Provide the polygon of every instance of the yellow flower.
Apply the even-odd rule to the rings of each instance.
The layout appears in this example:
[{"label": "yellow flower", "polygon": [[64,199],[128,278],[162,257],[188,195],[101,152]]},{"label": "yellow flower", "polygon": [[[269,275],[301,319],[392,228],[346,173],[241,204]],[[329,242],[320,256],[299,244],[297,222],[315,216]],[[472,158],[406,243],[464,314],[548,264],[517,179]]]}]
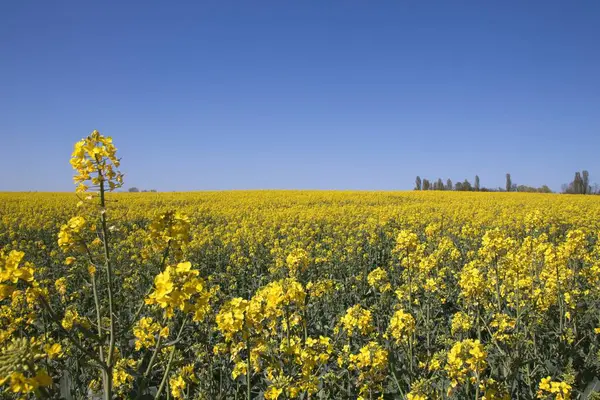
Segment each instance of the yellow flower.
[{"label": "yellow flower", "polygon": [[377,343],[372,341],[360,349],[358,354],[350,354],[348,359],[349,361],[349,370],[358,372],[359,395],[364,398],[368,393],[382,391],[382,383],[385,379],[387,375],[388,365],[388,352]]},{"label": "yellow flower", "polygon": [[407,230],[403,230],[399,232],[399,233],[396,239],[396,245],[394,251],[398,253],[403,253],[408,254],[413,252],[417,249],[419,242],[418,236],[413,232]]},{"label": "yellow flower", "polygon": [[177,375],[177,376],[170,378],[169,383],[170,389],[171,387],[171,392],[172,396],[176,399],[180,399],[184,398],[185,394],[185,390],[187,386],[186,382],[185,381],[181,375]]},{"label": "yellow flower", "polygon": [[61,277],[55,281],[55,287],[58,293],[62,296],[64,296],[65,295],[67,290],[66,279],[65,277]]},{"label": "yellow flower", "polygon": [[557,400],[567,400],[571,398],[571,394],[572,386],[565,382],[552,381],[552,377],[548,376],[540,380],[539,387],[537,394],[537,398],[544,399],[551,397]]},{"label": "yellow flower", "polygon": [[[157,334],[162,333],[166,328],[167,336],[168,334],[168,330],[167,326],[161,329],[161,326],[150,317],[144,317],[139,320],[136,324],[133,329],[133,333],[136,338],[135,347],[136,350],[139,350],[143,348],[150,348],[155,346],[157,337]],[[160,336],[167,337],[162,335]]]},{"label": "yellow flower", "polygon": [[452,388],[460,384],[464,383],[469,374],[479,374],[486,368],[486,360],[487,354],[479,340],[466,339],[455,343],[448,354],[446,370],[451,380]]},{"label": "yellow flower", "polygon": [[465,265],[460,273],[459,285],[461,289],[461,293],[460,296],[469,304],[478,304],[482,301],[487,285],[485,277],[481,272],[476,262],[472,262]]},{"label": "yellow flower", "polygon": [[38,388],[51,385],[52,379],[45,370],[36,365],[36,361],[46,357],[47,355],[41,345],[42,341],[34,337],[27,339],[23,338],[19,339],[15,338],[1,347],[0,358],[2,362],[0,366],[0,385],[8,384],[7,392],[9,391],[15,394],[21,394],[25,399],[27,394],[32,394],[38,391]]},{"label": "yellow flower", "polygon": [[133,384],[134,378],[128,371],[134,369],[136,365],[135,360],[129,359],[120,359],[115,365],[113,372],[113,385],[121,394],[129,390]]},{"label": "yellow flower", "polygon": [[355,305],[347,310],[346,314],[341,318],[340,322],[346,332],[349,336],[353,335],[355,331],[359,331],[362,335],[366,335],[374,329],[372,325],[372,316],[370,311],[362,308],[363,307],[359,305]]},{"label": "yellow flower", "polygon": [[62,352],[62,346],[58,343],[53,343],[55,344],[47,345],[45,347],[45,351],[47,355],[50,359],[53,359],[61,357],[63,353]]},{"label": "yellow flower", "polygon": [[245,360],[243,360],[236,363],[232,372],[232,377],[236,380],[238,376],[242,375],[246,375],[248,371],[247,370],[247,364]]},{"label": "yellow flower", "polygon": [[379,290],[383,293],[387,292],[387,291],[391,290],[391,286],[388,279],[388,274],[383,268],[379,267],[369,273],[367,279],[369,285]]},{"label": "yellow flower", "polygon": [[313,298],[319,298],[331,293],[335,290],[335,282],[330,279],[322,279],[324,280],[319,280],[315,282],[310,282],[306,285],[306,289]]},{"label": "yellow flower", "polygon": [[161,252],[165,251],[168,247],[178,260],[182,259],[183,250],[186,245],[190,242],[191,238],[190,231],[191,227],[189,217],[182,213],[175,211],[168,211],[158,215],[153,221],[150,227],[150,235],[153,245],[156,250]]},{"label": "yellow flower", "polygon": [[58,236],[58,244],[61,249],[65,252],[70,249],[77,249],[83,246],[83,241],[82,234],[87,225],[85,218],[81,216],[75,216],[70,219],[67,223],[61,226]]},{"label": "yellow flower", "polygon": [[193,312],[193,321],[201,321],[210,309],[209,299],[212,297],[213,293],[207,289],[204,280],[198,277],[199,271],[191,268],[191,262],[183,262],[174,266],[169,266],[162,272],[155,277],[154,284],[154,290],[146,299],[146,304],[156,304],[165,310],[165,314],[167,318],[171,318],[174,314],[175,309],[185,312]]},{"label": "yellow flower", "polygon": [[120,162],[116,155],[116,148],[112,142],[112,138],[103,136],[95,129],[88,137],[83,139],[75,144],[70,163],[76,173],[73,179],[77,186],[76,192],[86,192],[90,188],[85,182],[91,183],[93,186],[108,185],[105,189],[111,191],[123,185],[123,175],[117,171]]},{"label": "yellow flower", "polygon": [[306,270],[310,262],[308,254],[304,249],[297,248],[292,251],[286,258],[286,264],[289,270],[291,277],[296,276],[300,272],[302,272]]},{"label": "yellow flower", "polygon": [[241,298],[233,298],[222,306],[216,317],[216,322],[218,328],[227,340],[233,340],[233,335],[242,330],[245,320],[245,315],[248,309],[249,302]]},{"label": "yellow flower", "polygon": [[0,283],[10,283],[15,284],[20,280],[26,282],[34,282],[34,270],[31,264],[27,263],[20,264],[24,256],[24,252],[13,250],[7,255],[2,251],[0,251]]},{"label": "yellow flower", "polygon": [[283,389],[275,387],[276,386],[270,386],[267,390],[264,395],[265,400],[275,400],[279,398],[283,391]]},{"label": "yellow flower", "polygon": [[40,386],[48,386],[52,384],[52,381],[48,374],[45,371],[41,370],[33,377],[27,378],[23,373],[19,372],[13,372],[8,376],[9,381],[10,391],[16,394],[27,394],[35,392]]},{"label": "yellow flower", "polygon": [[495,313],[493,319],[490,323],[490,328],[495,328],[495,332],[493,334],[494,338],[499,341],[505,341],[509,339],[511,331],[515,328],[516,324],[516,320],[508,315],[500,313]]},{"label": "yellow flower", "polygon": [[73,308],[67,309],[61,322],[61,325],[67,330],[71,330],[74,326],[79,325],[87,328],[89,325],[87,321],[79,315],[77,310]]},{"label": "yellow flower", "polygon": [[388,327],[388,331],[392,338],[396,339],[396,343],[407,343],[415,330],[415,320],[413,316],[409,313],[405,312],[400,309],[394,313],[391,319]]},{"label": "yellow flower", "polygon": [[472,318],[467,315],[466,313],[462,312],[458,312],[452,317],[451,328],[451,332],[453,335],[457,333],[467,332],[471,329],[472,325]]}]

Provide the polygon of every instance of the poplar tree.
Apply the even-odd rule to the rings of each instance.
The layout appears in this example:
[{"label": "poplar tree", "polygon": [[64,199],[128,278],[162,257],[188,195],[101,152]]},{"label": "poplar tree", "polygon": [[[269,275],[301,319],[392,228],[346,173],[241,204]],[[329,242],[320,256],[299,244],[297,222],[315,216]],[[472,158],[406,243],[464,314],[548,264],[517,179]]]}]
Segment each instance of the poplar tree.
[{"label": "poplar tree", "polygon": [[422,182],[420,176],[417,176],[415,182],[415,190],[419,190],[420,191],[422,187]]}]

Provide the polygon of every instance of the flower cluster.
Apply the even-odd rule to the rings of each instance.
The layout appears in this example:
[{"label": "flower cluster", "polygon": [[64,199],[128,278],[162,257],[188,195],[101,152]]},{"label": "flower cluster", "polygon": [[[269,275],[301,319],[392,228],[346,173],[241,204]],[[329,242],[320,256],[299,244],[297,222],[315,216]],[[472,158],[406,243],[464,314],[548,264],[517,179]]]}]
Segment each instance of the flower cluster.
[{"label": "flower cluster", "polygon": [[452,387],[455,387],[466,382],[468,378],[474,383],[476,382],[475,378],[481,374],[486,367],[486,352],[479,340],[466,339],[455,343],[448,354],[446,370],[451,380]]},{"label": "flower cluster", "polygon": [[388,353],[381,345],[376,342],[370,342],[361,348],[357,354],[351,354],[349,357],[349,369],[355,371],[359,372],[357,381],[359,388],[359,399],[365,399],[372,398],[374,394],[382,391],[381,383],[385,380],[388,363]]},{"label": "flower cluster", "polygon": [[139,350],[143,348],[151,348],[156,345],[157,337],[158,336],[165,338],[169,336],[169,330],[168,326],[162,327],[150,317],[142,317],[133,328],[133,333],[136,339],[135,345],[135,349]]},{"label": "flower cluster", "polygon": [[171,390],[171,394],[174,399],[182,399],[186,398],[186,391],[190,384],[198,384],[199,381],[195,373],[193,364],[189,364],[180,368],[178,372],[172,376],[169,380],[169,385]]},{"label": "flower cluster", "polygon": [[176,309],[186,313],[193,312],[193,321],[201,321],[210,310],[210,299],[213,293],[207,289],[205,281],[199,277],[199,271],[192,268],[191,262],[183,262],[173,266],[167,266],[165,270],[156,276],[154,282],[154,291],[150,293],[146,300],[146,304],[153,305],[155,304],[164,309],[166,318],[172,318]]},{"label": "flower cluster", "polygon": [[[52,380],[45,369],[36,366],[37,361],[48,356],[40,341],[35,338],[28,339],[22,338],[20,339],[14,339],[9,343],[0,348],[0,386],[7,385],[6,391],[20,395],[24,398],[28,395],[38,393],[39,389],[52,385]],[[59,348],[49,349],[53,355],[60,352]]]},{"label": "flower cluster", "polygon": [[307,252],[304,249],[298,248],[292,251],[286,258],[286,264],[288,268],[290,276],[294,277],[298,275],[298,273],[305,271],[309,265],[310,260]]},{"label": "flower cluster", "polygon": [[372,315],[370,310],[365,309],[360,305],[358,304],[346,310],[346,314],[341,318],[340,322],[343,329],[349,337],[356,333],[366,335],[370,333],[374,328],[372,324]]},{"label": "flower cluster", "polygon": [[61,226],[58,236],[58,245],[65,252],[70,249],[85,249],[85,242],[82,234],[87,228],[87,224],[85,218],[81,216],[77,216],[70,219],[67,224]]},{"label": "flower cluster", "polygon": [[552,381],[552,377],[548,376],[541,379],[539,385],[539,389],[537,393],[537,397],[541,399],[568,400],[571,398],[571,394],[572,386],[565,382]]},{"label": "flower cluster", "polygon": [[391,285],[389,282],[387,271],[380,267],[378,267],[372,271],[368,274],[367,279],[369,285],[383,293],[387,292],[391,290]]},{"label": "flower cluster", "polygon": [[177,259],[181,259],[183,248],[191,241],[190,230],[190,220],[188,216],[182,213],[175,211],[168,211],[157,216],[150,225],[149,229],[151,238],[156,251],[163,252],[168,248],[173,251]]},{"label": "flower cluster", "polygon": [[16,289],[16,284],[20,281],[30,283],[34,281],[34,267],[29,263],[21,263],[25,253],[14,250],[6,254],[2,251],[0,251],[0,300],[3,300],[12,294]]},{"label": "flower cluster", "polygon": [[456,335],[458,333],[464,333],[469,331],[472,327],[472,319],[469,315],[464,312],[459,311],[453,315],[451,323],[451,331],[452,335]]},{"label": "flower cluster", "polygon": [[388,328],[388,332],[391,337],[395,340],[397,344],[402,343],[407,343],[415,331],[416,323],[414,318],[411,314],[404,311],[405,310],[400,309],[395,312],[390,321]]},{"label": "flower cluster", "polygon": [[328,279],[324,279],[313,282],[307,282],[306,289],[310,296],[314,298],[320,298],[331,293],[335,291],[336,285],[335,281]]},{"label": "flower cluster", "polygon": [[89,188],[89,183],[95,187],[108,183],[107,189],[111,191],[122,186],[123,182],[123,176],[118,170],[120,163],[116,156],[116,148],[112,142],[112,138],[103,136],[95,129],[89,136],[76,143],[71,158],[71,165],[75,170],[77,174],[73,178],[77,186],[77,192],[86,192]]}]

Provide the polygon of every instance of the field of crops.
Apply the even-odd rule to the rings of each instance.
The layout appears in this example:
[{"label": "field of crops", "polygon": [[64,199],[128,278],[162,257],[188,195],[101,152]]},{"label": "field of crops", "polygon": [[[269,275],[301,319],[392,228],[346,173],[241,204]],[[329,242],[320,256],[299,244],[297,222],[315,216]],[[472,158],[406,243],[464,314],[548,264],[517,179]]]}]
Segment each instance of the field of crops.
[{"label": "field of crops", "polygon": [[94,134],[76,146],[72,162],[77,174],[78,193],[0,193],[0,382],[3,398],[235,399],[549,399],[594,398],[600,371],[600,199],[594,196],[499,193],[247,191],[182,193],[108,193],[122,184],[114,148],[108,139]]}]

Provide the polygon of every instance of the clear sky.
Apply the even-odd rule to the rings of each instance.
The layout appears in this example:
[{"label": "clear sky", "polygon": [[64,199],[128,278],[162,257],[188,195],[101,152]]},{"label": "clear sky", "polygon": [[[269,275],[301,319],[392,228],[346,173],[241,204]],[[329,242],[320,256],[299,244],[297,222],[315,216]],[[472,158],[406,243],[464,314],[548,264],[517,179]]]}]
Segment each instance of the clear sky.
[{"label": "clear sky", "polygon": [[480,175],[482,186],[503,186],[505,173],[510,171],[514,184],[548,185],[557,191],[578,170],[589,169],[591,182],[600,182],[600,1],[458,1],[322,1],[23,1],[0,1],[0,190],[73,191],[69,161],[73,143],[95,129],[113,137],[120,154],[127,187],[163,190],[266,189],[412,189],[415,177],[458,181]]}]

